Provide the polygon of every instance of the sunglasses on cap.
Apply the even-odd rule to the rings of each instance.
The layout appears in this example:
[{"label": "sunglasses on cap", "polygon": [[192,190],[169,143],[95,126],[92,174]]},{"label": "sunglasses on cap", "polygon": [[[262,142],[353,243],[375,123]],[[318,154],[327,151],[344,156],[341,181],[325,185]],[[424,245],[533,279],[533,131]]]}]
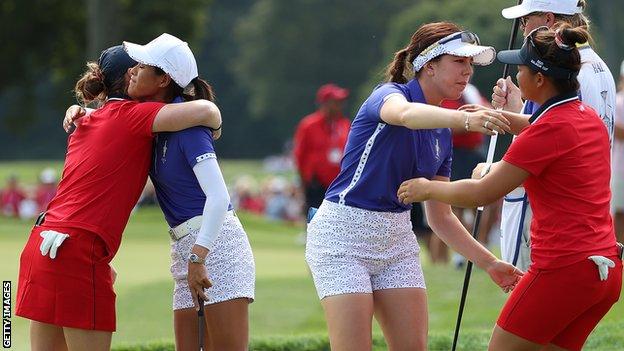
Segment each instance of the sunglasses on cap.
[{"label": "sunglasses on cap", "polygon": [[466,43],[477,45],[480,45],[480,40],[478,36],[474,33],[469,31],[461,31],[463,32],[455,33],[453,34],[441,39],[436,43],[441,44],[447,43],[454,40],[461,39],[461,42]]}]

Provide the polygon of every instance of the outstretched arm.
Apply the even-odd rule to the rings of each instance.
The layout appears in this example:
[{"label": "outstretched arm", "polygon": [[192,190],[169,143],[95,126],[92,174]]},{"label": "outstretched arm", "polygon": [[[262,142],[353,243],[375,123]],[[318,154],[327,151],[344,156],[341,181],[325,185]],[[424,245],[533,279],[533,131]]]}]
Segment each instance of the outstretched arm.
[{"label": "outstretched arm", "polygon": [[[478,266],[488,272],[492,280],[504,290],[509,291],[514,287],[522,273],[510,265],[499,260],[490,252],[470,235],[452,211],[450,205],[434,200],[425,201],[425,207],[427,218],[432,229],[442,240],[465,257],[466,257]],[[448,183],[448,178],[436,177],[437,180],[442,183]]]},{"label": "outstretched arm", "polygon": [[467,179],[451,182],[446,182],[434,180],[433,181],[423,178],[415,178],[402,183],[397,193],[399,200],[406,204],[409,203],[430,200],[437,200],[454,206],[470,208],[481,206],[494,202],[522,184],[529,174],[528,172],[505,161],[500,161],[492,167],[490,173],[481,179]]},{"label": "outstretched arm", "polygon": [[491,110],[482,110],[474,112],[467,112],[448,109],[426,104],[409,102],[400,94],[395,94],[388,96],[380,111],[380,116],[383,121],[392,125],[403,126],[411,129],[462,128],[468,131],[478,132],[489,135],[493,135],[495,131],[502,134],[510,131],[509,122],[501,113]]},{"label": "outstretched arm", "polygon": [[[531,115],[512,112],[499,110],[495,110],[502,114],[509,122],[509,127],[512,134],[516,135],[520,134],[522,130],[530,125],[529,120]],[[493,110],[486,107],[479,105],[471,104],[460,106],[459,110],[467,112],[473,112],[485,110]]]}]

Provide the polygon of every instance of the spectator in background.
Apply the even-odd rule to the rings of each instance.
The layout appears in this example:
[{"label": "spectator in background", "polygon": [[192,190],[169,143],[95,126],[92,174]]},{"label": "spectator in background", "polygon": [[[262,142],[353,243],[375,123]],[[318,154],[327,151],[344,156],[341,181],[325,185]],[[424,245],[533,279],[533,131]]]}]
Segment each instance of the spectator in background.
[{"label": "spectator in background", "polygon": [[245,211],[257,214],[262,214],[265,210],[265,200],[259,195],[257,190],[258,186],[254,178],[248,175],[244,175],[236,180],[232,194],[231,199],[233,207],[238,210]]},{"label": "spectator in background", "polygon": [[306,211],[310,207],[318,207],[323,200],[326,190],[340,171],[340,164],[350,127],[350,121],[343,114],[344,102],[349,94],[348,90],[333,84],[325,84],[318,89],[316,96],[316,101],[319,106],[317,111],[303,118],[297,128],[294,138],[294,157],[297,169],[300,176],[305,195]]},{"label": "spectator in background", "polygon": [[0,208],[2,212],[2,215],[9,217],[19,217],[20,213],[20,204],[26,197],[24,192],[19,185],[17,175],[10,175],[7,181],[7,185],[5,189],[0,192]]},{"label": "spectator in background", "polygon": [[616,97],[616,108],[614,122],[614,139],[612,161],[612,205],[614,212],[615,231],[618,241],[624,242],[624,60],[621,65],[619,87],[619,91]]},{"label": "spectator in background", "polygon": [[49,202],[52,200],[56,193],[57,189],[57,174],[55,170],[51,168],[45,168],[41,173],[39,177],[39,184],[36,190],[35,200],[37,205],[38,211],[41,212],[45,211]]}]

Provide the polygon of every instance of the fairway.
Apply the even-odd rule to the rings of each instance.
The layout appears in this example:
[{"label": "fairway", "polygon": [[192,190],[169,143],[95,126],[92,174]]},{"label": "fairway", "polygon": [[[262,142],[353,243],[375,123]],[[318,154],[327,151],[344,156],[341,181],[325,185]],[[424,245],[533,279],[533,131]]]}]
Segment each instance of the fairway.
[{"label": "fairway", "polygon": [[[250,333],[252,340],[272,336],[294,336],[308,334],[327,334],[323,314],[304,260],[304,246],[297,240],[304,227],[268,221],[261,217],[238,213],[250,239],[257,265],[256,301],[250,307]],[[113,335],[113,346],[173,341],[171,302],[172,282],[169,271],[169,239],[161,212],[157,207],[141,208],[134,213],[124,234],[123,243],[113,264],[119,273],[115,287],[117,294],[118,331]],[[450,267],[432,266],[423,255],[423,263],[429,296],[430,334],[433,338],[451,339],[464,272]],[[483,271],[477,270],[473,274],[462,326],[462,341],[471,346],[463,349],[484,349],[492,326],[506,297],[489,279]],[[0,279],[13,281],[13,307],[15,300],[18,259],[32,223],[0,218]],[[624,350],[624,307],[620,301],[613,309],[590,338],[586,350]],[[13,350],[29,350],[27,321],[13,316]],[[224,163],[226,178],[235,174],[228,171],[228,163]],[[36,174],[29,166],[19,172]],[[377,326],[374,333],[381,334]]]}]

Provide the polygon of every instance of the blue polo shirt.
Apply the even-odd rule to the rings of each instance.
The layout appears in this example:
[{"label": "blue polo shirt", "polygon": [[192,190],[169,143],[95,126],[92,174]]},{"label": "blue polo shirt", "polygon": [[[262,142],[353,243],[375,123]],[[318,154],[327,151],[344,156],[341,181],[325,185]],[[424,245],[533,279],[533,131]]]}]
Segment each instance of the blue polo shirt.
[{"label": "blue polo shirt", "polygon": [[341,171],[328,189],[325,199],[337,203],[368,210],[388,212],[401,212],[409,210],[412,206],[402,204],[398,199],[396,193],[401,183],[406,180],[418,177],[432,178],[436,176],[450,177],[452,154],[451,130],[447,128],[412,130],[404,127],[387,124],[380,117],[380,110],[387,97],[393,94],[401,94],[410,102],[426,103],[422,90],[417,80],[413,79],[406,84],[388,83],[378,86],[361,106],[352,124],[341,165]]},{"label": "blue polo shirt", "polygon": [[[159,204],[170,227],[174,227],[189,219],[203,214],[203,209],[206,201],[206,197],[193,171],[193,167],[199,162],[209,158],[216,158],[211,131],[205,127],[194,127],[176,132],[166,132],[158,133],[154,143],[153,158],[150,173],[150,177],[154,185]],[[233,208],[230,203],[229,209]]]},{"label": "blue polo shirt", "polygon": [[532,101],[528,100],[524,104],[522,112],[524,114],[528,114],[532,115],[539,109],[540,105]]}]

